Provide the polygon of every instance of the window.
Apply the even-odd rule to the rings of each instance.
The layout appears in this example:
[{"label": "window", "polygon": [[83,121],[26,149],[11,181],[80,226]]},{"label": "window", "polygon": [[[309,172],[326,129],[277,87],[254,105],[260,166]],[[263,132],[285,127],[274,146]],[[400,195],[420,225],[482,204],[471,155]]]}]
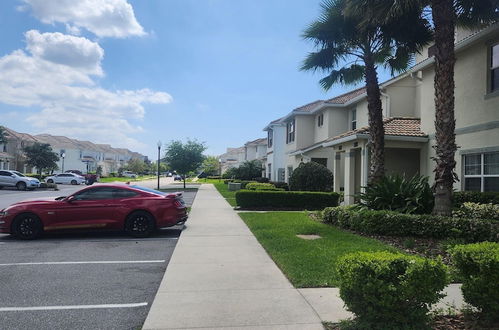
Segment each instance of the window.
[{"label": "window", "polygon": [[491,57],[490,76],[490,92],[498,91],[499,89],[499,44],[497,44],[491,47]]},{"label": "window", "polygon": [[317,121],[318,127],[319,127],[323,126],[324,122],[324,115],[323,113],[318,116],[317,117]]},{"label": "window", "polygon": [[286,143],[290,143],[295,141],[295,119],[293,119],[293,120],[287,123],[286,128],[287,135],[286,139]]},{"label": "window", "polygon": [[351,130],[355,130],[357,128],[356,113],[356,109],[354,109],[353,111],[352,109],[351,116]]},{"label": "window", "polygon": [[268,142],[268,148],[271,148],[273,144],[273,131],[274,130],[270,129],[268,131],[268,139],[267,144]]},{"label": "window", "polygon": [[484,192],[491,191],[499,191],[499,152],[494,152],[492,153],[475,154],[465,155],[464,158],[464,190],[469,191],[480,191]]},{"label": "window", "polygon": [[271,180],[272,180],[271,174],[272,172],[272,167],[270,163],[268,165],[268,179]]}]

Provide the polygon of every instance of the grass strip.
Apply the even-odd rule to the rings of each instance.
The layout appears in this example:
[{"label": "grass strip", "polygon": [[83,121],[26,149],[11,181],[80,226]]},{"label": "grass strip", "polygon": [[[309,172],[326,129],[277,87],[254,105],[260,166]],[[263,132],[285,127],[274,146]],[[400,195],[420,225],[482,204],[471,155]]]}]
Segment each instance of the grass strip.
[{"label": "grass strip", "polygon": [[[349,253],[360,251],[400,251],[376,240],[359,236],[313,220],[304,212],[272,212],[262,213],[247,212],[238,214],[244,221],[270,256],[288,278],[293,285],[298,288],[317,287],[338,287],[338,276],[336,268],[336,264],[339,258]],[[307,240],[295,236],[299,234],[304,235],[320,235],[321,239]]]}]

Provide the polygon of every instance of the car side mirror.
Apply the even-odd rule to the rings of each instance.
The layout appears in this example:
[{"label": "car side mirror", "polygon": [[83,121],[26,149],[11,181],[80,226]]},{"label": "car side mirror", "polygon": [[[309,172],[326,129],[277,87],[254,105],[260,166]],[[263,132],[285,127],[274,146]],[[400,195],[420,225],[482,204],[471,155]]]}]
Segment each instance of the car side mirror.
[{"label": "car side mirror", "polygon": [[73,203],[71,202],[75,201],[75,197],[73,196],[68,196],[65,201],[69,203]]}]

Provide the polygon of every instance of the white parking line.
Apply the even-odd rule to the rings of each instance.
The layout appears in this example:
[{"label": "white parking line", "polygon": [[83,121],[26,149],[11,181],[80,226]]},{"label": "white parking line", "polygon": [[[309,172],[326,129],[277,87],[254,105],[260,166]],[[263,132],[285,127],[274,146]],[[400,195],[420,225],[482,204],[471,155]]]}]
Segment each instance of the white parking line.
[{"label": "white parking line", "polygon": [[33,311],[56,310],[61,310],[84,309],[97,309],[120,308],[130,308],[147,306],[148,305],[147,301],[142,303],[120,304],[113,304],[91,305],[78,305],[56,306],[46,306],[24,307],[6,307],[0,308],[0,312],[23,311]]},{"label": "white parking line", "polygon": [[156,263],[164,263],[166,260],[138,260],[134,261],[75,261],[53,262],[38,262],[16,263],[6,263],[0,264],[0,266],[21,266],[44,265],[63,265],[86,264],[133,264]]}]

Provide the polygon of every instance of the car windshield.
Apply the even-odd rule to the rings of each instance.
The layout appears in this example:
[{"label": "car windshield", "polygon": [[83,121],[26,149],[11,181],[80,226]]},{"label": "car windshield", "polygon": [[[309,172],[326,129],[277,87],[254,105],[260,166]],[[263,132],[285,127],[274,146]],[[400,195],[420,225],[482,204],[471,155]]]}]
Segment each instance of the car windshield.
[{"label": "car windshield", "polygon": [[163,192],[153,189],[140,186],[135,185],[131,185],[130,187],[136,189],[151,193],[152,193],[165,196],[166,194],[167,193]]},{"label": "car windshield", "polygon": [[21,173],[16,171],[12,171],[12,173],[16,174],[16,175],[21,177],[25,177],[26,176]]}]

